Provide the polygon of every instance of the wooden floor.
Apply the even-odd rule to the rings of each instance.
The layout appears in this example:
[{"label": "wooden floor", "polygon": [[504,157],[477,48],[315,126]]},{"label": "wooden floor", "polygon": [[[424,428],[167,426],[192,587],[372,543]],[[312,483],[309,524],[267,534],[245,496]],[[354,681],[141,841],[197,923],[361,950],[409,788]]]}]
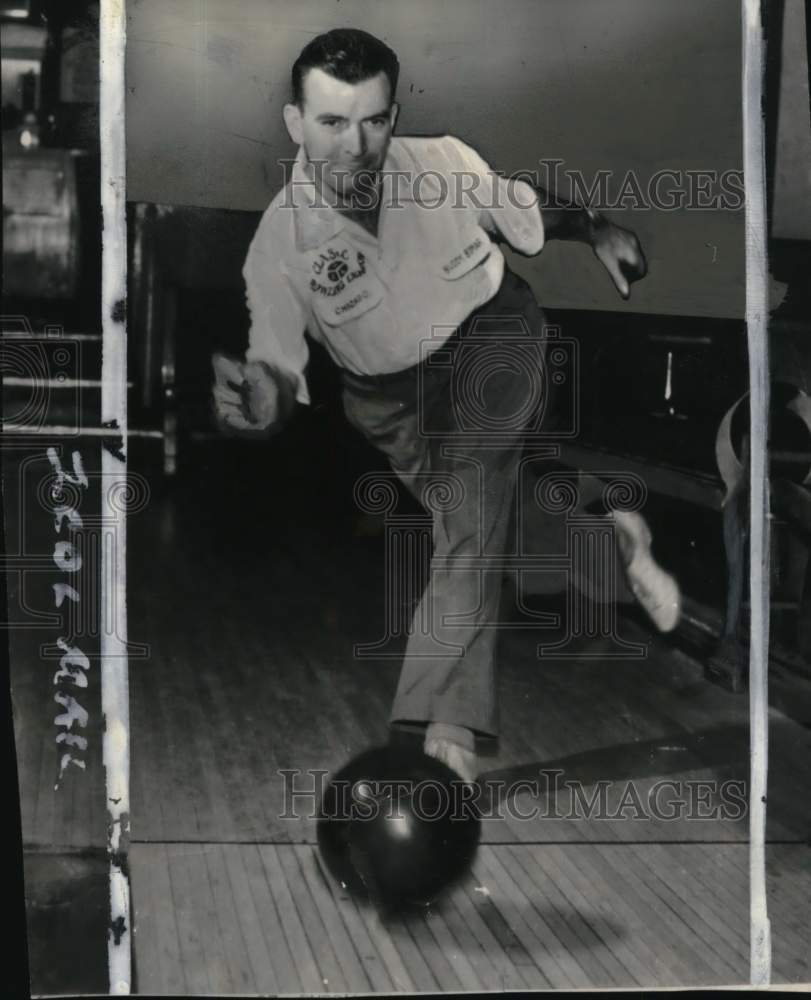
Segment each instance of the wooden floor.
[{"label": "wooden floor", "polygon": [[[582,641],[582,659],[541,661],[534,655],[538,642],[553,640],[504,602],[516,628],[502,630],[499,648],[500,742],[482,764],[500,810],[483,824],[483,844],[470,878],[428,912],[385,922],[370,908],[345,897],[319,866],[313,820],[305,806],[295,818],[285,816],[285,772],[294,771],[297,789],[313,787],[313,772],[334,770],[359,750],[387,738],[387,713],[399,671],[397,639],[388,658],[357,659],[352,647],[379,639],[384,627],[382,539],[351,530],[352,516],[298,504],[295,483],[266,496],[246,487],[248,463],[226,476],[213,458],[130,518],[128,571],[132,750],[132,839],[130,851],[137,989],[144,993],[356,992],[737,984],[748,981],[748,817],[732,793],[745,801],[749,770],[748,701],[704,681],[702,667],[634,619],[621,622],[624,638],[651,644],[643,660],[601,660],[601,643]],[[811,982],[807,942],[811,914],[811,804],[807,782],[811,732],[773,710],[770,719],[768,883],[775,983]],[[98,759],[54,792],[50,676],[32,670],[41,637],[16,633],[12,653],[24,837],[30,850],[105,844]],[[652,796],[663,780],[683,799],[702,795],[706,818],[666,818],[651,811]],[[562,771],[566,784],[555,798],[510,789],[517,780],[539,780],[541,769]],[[590,795],[601,781],[605,787],[604,815],[569,814],[574,785]],[[245,449],[243,462],[257,463],[257,451]],[[520,818],[540,805],[542,816]]]},{"label": "wooden floor", "polygon": [[[384,920],[369,906],[352,901],[320,868],[316,849],[312,845],[138,844],[131,853],[138,989],[149,994],[376,992],[732,985],[749,982],[747,849],[744,845],[670,844],[526,844],[482,846],[470,877],[427,911]],[[774,982],[788,983],[808,981],[808,905],[811,883],[807,846],[771,847],[768,864],[781,872],[782,886],[771,883]]]}]

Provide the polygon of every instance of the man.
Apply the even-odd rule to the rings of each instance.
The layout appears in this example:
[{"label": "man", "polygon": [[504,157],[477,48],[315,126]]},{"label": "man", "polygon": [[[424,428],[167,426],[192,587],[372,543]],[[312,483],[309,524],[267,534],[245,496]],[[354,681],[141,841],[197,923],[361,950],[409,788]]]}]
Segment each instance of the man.
[{"label": "man", "polygon": [[[528,256],[539,253],[547,238],[573,239],[589,244],[625,299],[630,283],[647,270],[636,236],[592,212],[571,206],[545,207],[529,184],[497,177],[474,150],[456,138],[392,138],[399,108],[394,99],[399,67],[396,55],[378,39],[359,30],[337,29],[312,40],[293,66],[293,100],[283,108],[286,128],[300,150],[290,180],[264,213],[243,268],[251,317],[250,345],[243,362],[216,356],[214,397],[220,426],[235,433],[266,433],[283,425],[296,403],[308,403],[306,330],[323,344],[342,372],[344,410],[350,422],[386,455],[394,471],[417,498],[428,504],[431,489],[444,489],[457,500],[433,505],[434,547],[431,577],[414,620],[429,624],[411,631],[391,717],[391,723],[425,725],[424,749],[473,782],[476,774],[475,735],[495,736],[494,643],[502,570],[472,565],[478,558],[503,554],[523,446],[542,407],[543,316],[528,285],[506,268],[499,241]],[[678,587],[651,559],[648,528],[638,515],[613,513],[629,584],[661,629],[674,628],[679,612]],[[465,408],[482,416],[479,425],[466,419]]]}]

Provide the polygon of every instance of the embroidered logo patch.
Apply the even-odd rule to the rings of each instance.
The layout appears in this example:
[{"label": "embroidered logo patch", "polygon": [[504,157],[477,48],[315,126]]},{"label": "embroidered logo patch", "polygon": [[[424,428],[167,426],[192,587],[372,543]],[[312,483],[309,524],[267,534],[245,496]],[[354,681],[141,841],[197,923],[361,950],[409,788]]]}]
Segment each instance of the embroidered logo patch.
[{"label": "embroidered logo patch", "polygon": [[337,282],[347,274],[349,270],[348,264],[343,260],[335,260],[330,263],[327,268],[327,276],[330,281]]},{"label": "embroidered logo patch", "polygon": [[312,276],[310,280],[310,290],[322,296],[332,297],[341,294],[354,281],[366,274],[366,258],[362,252],[349,247],[339,245],[325,248],[312,261],[311,266]]}]

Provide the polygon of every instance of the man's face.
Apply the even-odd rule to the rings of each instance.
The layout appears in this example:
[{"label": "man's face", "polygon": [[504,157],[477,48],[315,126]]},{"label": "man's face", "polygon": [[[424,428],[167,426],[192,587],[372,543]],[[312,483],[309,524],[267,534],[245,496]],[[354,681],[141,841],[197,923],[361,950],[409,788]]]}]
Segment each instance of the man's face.
[{"label": "man's face", "polygon": [[382,168],[399,108],[391,100],[389,81],[384,73],[356,84],[345,83],[316,68],[307,72],[303,82],[304,95],[303,108],[290,104],[285,107],[285,120],[293,142],[303,146],[308,159],[315,165],[318,178],[322,186],[331,189],[343,199],[350,199],[352,194],[369,193],[368,175]]}]

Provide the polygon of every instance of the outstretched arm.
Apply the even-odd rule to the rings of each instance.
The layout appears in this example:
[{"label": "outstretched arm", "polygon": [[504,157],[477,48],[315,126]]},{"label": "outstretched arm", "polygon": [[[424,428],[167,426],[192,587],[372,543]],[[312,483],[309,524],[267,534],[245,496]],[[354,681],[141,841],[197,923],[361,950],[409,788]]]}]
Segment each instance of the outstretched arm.
[{"label": "outstretched arm", "polygon": [[304,335],[307,317],[305,308],[284,271],[270,234],[264,228],[264,218],[251,245],[243,271],[250,319],[249,346],[243,359],[216,354],[213,358],[214,380],[213,395],[216,424],[225,432],[252,437],[273,435],[286,424],[298,403],[309,403],[306,375],[308,350]]},{"label": "outstretched arm", "polygon": [[[555,239],[582,242],[589,245],[608,272],[623,299],[629,298],[631,283],[645,277],[648,265],[635,233],[612,223],[598,212],[564,201],[541,187],[520,179],[510,179],[493,171],[474,149],[458,138],[446,137],[453,168],[479,182],[474,188],[488,209],[481,212],[480,222],[495,241],[506,243],[521,254],[537,255],[546,240]],[[538,197],[542,226],[527,224],[526,210],[534,211],[532,192]]]},{"label": "outstretched arm", "polygon": [[630,284],[644,277],[647,273],[647,264],[644,253],[637,237],[633,232],[611,222],[599,212],[562,201],[542,188],[536,187],[540,202],[545,238],[579,242],[589,245],[608,272],[621,296],[627,300],[630,295]]}]

